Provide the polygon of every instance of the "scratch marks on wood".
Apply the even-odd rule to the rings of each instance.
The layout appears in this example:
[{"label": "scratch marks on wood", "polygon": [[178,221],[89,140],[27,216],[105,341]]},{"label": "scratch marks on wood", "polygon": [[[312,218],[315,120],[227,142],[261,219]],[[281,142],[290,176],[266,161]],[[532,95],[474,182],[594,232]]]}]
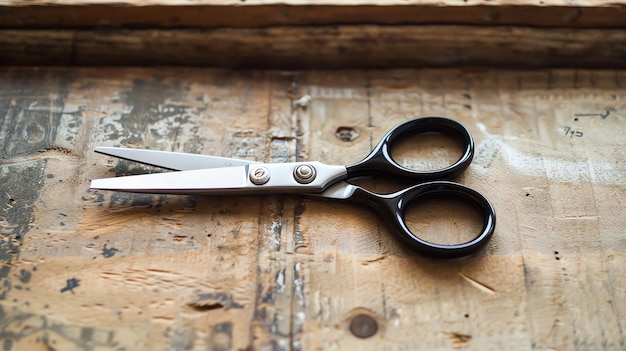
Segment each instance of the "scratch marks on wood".
[{"label": "scratch marks on wood", "polygon": [[469,347],[472,337],[471,335],[459,333],[457,332],[444,332],[444,333],[449,339],[451,343],[451,347],[455,349],[461,349]]},{"label": "scratch marks on wood", "polygon": [[195,289],[202,288],[210,289],[209,283],[198,279],[198,277],[184,274],[179,272],[162,269],[136,269],[128,268],[123,270],[105,270],[100,273],[99,277],[109,282],[109,284],[113,283],[126,289],[136,289],[157,288],[165,290],[172,289],[191,288]]},{"label": "scratch marks on wood", "polygon": [[494,289],[486,284],[478,281],[460,272],[459,271],[458,275],[473,286],[486,293],[490,294],[494,294],[496,293],[495,289]]},{"label": "scratch marks on wood", "polygon": [[377,263],[382,261],[386,259],[386,257],[385,255],[381,255],[376,257],[364,260],[362,263],[363,266],[366,266],[373,263]]},{"label": "scratch marks on wood", "polygon": [[[133,224],[138,224],[144,227],[149,226],[152,230],[152,235],[143,237],[151,242],[145,249],[157,249],[167,243],[170,250],[196,250],[201,248],[203,238],[190,228],[191,215],[197,210],[196,197],[169,197],[165,196],[113,193],[104,193],[96,191],[89,191],[80,199],[85,202],[85,213],[81,218],[76,230],[79,234],[96,239],[102,238],[116,243],[114,248],[110,242],[105,248],[100,244],[102,257],[109,258],[122,252],[126,255],[130,253],[127,240],[120,240],[116,236],[135,235],[131,229]],[[133,247],[135,253],[138,247]]]},{"label": "scratch marks on wood", "polygon": [[555,217],[555,219],[560,220],[597,220],[601,217],[597,215],[574,215],[572,216],[559,216]]}]

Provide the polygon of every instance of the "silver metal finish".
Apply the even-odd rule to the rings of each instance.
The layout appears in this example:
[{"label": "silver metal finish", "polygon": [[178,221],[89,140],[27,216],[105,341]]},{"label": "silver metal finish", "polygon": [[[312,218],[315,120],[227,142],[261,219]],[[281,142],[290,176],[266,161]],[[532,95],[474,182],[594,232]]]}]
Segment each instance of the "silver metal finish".
[{"label": "silver metal finish", "polygon": [[251,184],[247,177],[247,172],[248,166],[237,167],[170,172],[109,178],[92,180],[91,185],[91,189],[100,189],[143,193],[164,194],[170,193],[177,194],[197,194],[206,193],[208,189],[218,189],[225,193],[230,189],[235,189],[246,188]]},{"label": "silver metal finish", "polygon": [[195,170],[213,168],[244,166],[250,164],[255,164],[259,162],[245,160],[221,157],[185,153],[138,149],[107,147],[95,147],[95,152],[128,160],[172,170]]},{"label": "silver metal finish", "polygon": [[[92,180],[91,188],[100,189],[144,193],[191,194],[227,194],[266,193],[320,193],[330,184],[347,176],[346,166],[336,166],[326,165],[319,162],[308,162],[306,163],[280,163],[270,164],[264,163],[235,167],[230,167],[140,175]],[[317,175],[314,180],[307,184],[302,184],[294,179],[293,170],[299,166],[305,164],[314,167]],[[261,187],[250,180],[250,168],[264,167],[272,175]]]},{"label": "silver metal finish", "polygon": [[357,188],[357,187],[344,181],[339,181],[331,186],[321,193],[311,194],[309,195],[320,197],[328,198],[345,200],[350,198],[353,194]]},{"label": "silver metal finish", "polygon": [[271,175],[269,170],[265,167],[263,167],[258,166],[252,168],[249,174],[249,178],[252,183],[258,185],[262,185],[268,182],[270,178]]},{"label": "silver metal finish", "polygon": [[316,170],[312,165],[306,164],[295,167],[294,172],[294,179],[298,182],[302,184],[307,184],[313,181],[316,176]]}]

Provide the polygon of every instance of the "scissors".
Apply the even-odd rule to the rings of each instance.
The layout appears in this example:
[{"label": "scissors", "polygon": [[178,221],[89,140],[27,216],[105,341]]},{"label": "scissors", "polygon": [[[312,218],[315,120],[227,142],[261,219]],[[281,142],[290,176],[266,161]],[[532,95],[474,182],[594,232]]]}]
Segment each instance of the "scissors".
[{"label": "scissors", "polygon": [[[468,187],[448,180],[456,177],[468,167],[472,160],[474,152],[474,142],[470,133],[460,122],[444,117],[430,116],[409,120],[392,128],[362,161],[347,166],[329,165],[315,161],[308,162],[264,163],[238,159],[194,154],[138,149],[107,147],[95,147],[95,152],[128,160],[176,171],[91,180],[91,189],[160,194],[189,194],[218,195],[272,193],[297,193],[332,199],[348,200],[363,204],[374,210],[402,242],[423,255],[445,258],[458,258],[475,253],[485,246],[491,237],[495,228],[496,218],[493,206],[482,194]],[[413,202],[440,196],[462,201],[475,208],[481,215],[483,223],[481,232],[469,242],[447,245],[433,243],[422,239],[411,231],[405,221],[406,210]],[[462,142],[463,148],[461,157],[451,165],[441,169],[424,171],[404,167],[392,159],[391,151],[396,141],[410,136],[417,137],[423,133],[437,133],[446,135]],[[347,182],[363,176],[379,176],[412,181],[413,185],[390,194],[378,194]]]}]

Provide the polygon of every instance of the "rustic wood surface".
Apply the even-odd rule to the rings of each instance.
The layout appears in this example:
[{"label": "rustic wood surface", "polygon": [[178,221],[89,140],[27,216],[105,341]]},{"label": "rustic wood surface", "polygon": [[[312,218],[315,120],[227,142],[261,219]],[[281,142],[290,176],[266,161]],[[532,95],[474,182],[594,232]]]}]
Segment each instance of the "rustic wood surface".
[{"label": "rustic wood surface", "polygon": [[623,0],[583,0],[573,1],[549,0],[375,0],[173,0],[0,0],[0,27],[55,27],[179,27],[257,27],[283,25],[325,25],[370,23],[375,24],[448,24],[511,25],[561,27],[622,27],[626,25],[626,13]]},{"label": "rustic wood surface", "polygon": [[493,27],[446,25],[394,26],[360,25],[356,26],[326,26],[247,28],[229,28],[198,30],[177,29],[173,30],[0,30],[0,65],[131,65],[135,66],[162,65],[297,69],[308,68],[339,68],[458,67],[469,66],[530,68],[545,67],[574,68],[626,68],[626,29],[600,29]]},{"label": "rustic wood surface", "polygon": [[[3,350],[358,350],[622,350],[626,348],[626,242],[624,238],[626,181],[626,72],[603,70],[500,71],[488,70],[270,71],[235,71],[208,69],[2,68],[0,75],[0,332]],[[92,153],[94,145],[138,147],[218,155],[264,161],[317,160],[344,165],[359,160],[390,127],[411,117],[443,114],[466,124],[476,138],[476,159],[459,181],[484,193],[493,203],[499,216],[496,232],[488,247],[476,256],[450,261],[420,257],[401,246],[371,212],[352,204],[284,195],[231,197],[157,196],[88,190],[90,179],[147,172],[149,168]],[[417,226],[427,230],[440,225],[447,231],[461,232],[472,220],[454,210],[444,210],[443,220],[431,222],[416,212]],[[373,330],[377,326],[375,335],[364,339],[353,336],[349,325],[356,323],[357,334]],[[434,148],[430,156],[451,157],[444,149]],[[393,185],[375,183],[377,190]]]}]

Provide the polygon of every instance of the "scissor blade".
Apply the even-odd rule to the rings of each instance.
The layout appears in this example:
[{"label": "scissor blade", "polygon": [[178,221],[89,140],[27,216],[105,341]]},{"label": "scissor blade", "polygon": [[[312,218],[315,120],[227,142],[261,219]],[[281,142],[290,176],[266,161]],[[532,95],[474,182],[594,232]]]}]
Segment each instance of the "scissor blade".
[{"label": "scissor blade", "polygon": [[[242,166],[159,173],[92,180],[91,188],[107,190],[159,194],[167,193],[172,194],[233,194],[256,193],[319,193],[330,185],[346,176],[346,166],[332,166],[313,161],[314,162],[282,163],[269,164],[265,163]],[[297,169],[302,166],[315,170],[313,181],[305,182],[295,176]],[[265,175],[265,181],[260,183],[259,174]]]},{"label": "scissor blade", "polygon": [[247,185],[247,166],[241,166],[212,169],[206,169],[138,175],[110,178],[92,180],[90,188],[97,189],[141,193],[164,194],[202,194],[229,193],[236,192],[239,190],[244,191]]},{"label": "scissor blade", "polygon": [[96,147],[93,151],[103,154],[141,163],[168,169],[181,171],[214,168],[243,166],[258,162],[229,158],[203,155],[195,154],[139,149],[108,147]]}]

